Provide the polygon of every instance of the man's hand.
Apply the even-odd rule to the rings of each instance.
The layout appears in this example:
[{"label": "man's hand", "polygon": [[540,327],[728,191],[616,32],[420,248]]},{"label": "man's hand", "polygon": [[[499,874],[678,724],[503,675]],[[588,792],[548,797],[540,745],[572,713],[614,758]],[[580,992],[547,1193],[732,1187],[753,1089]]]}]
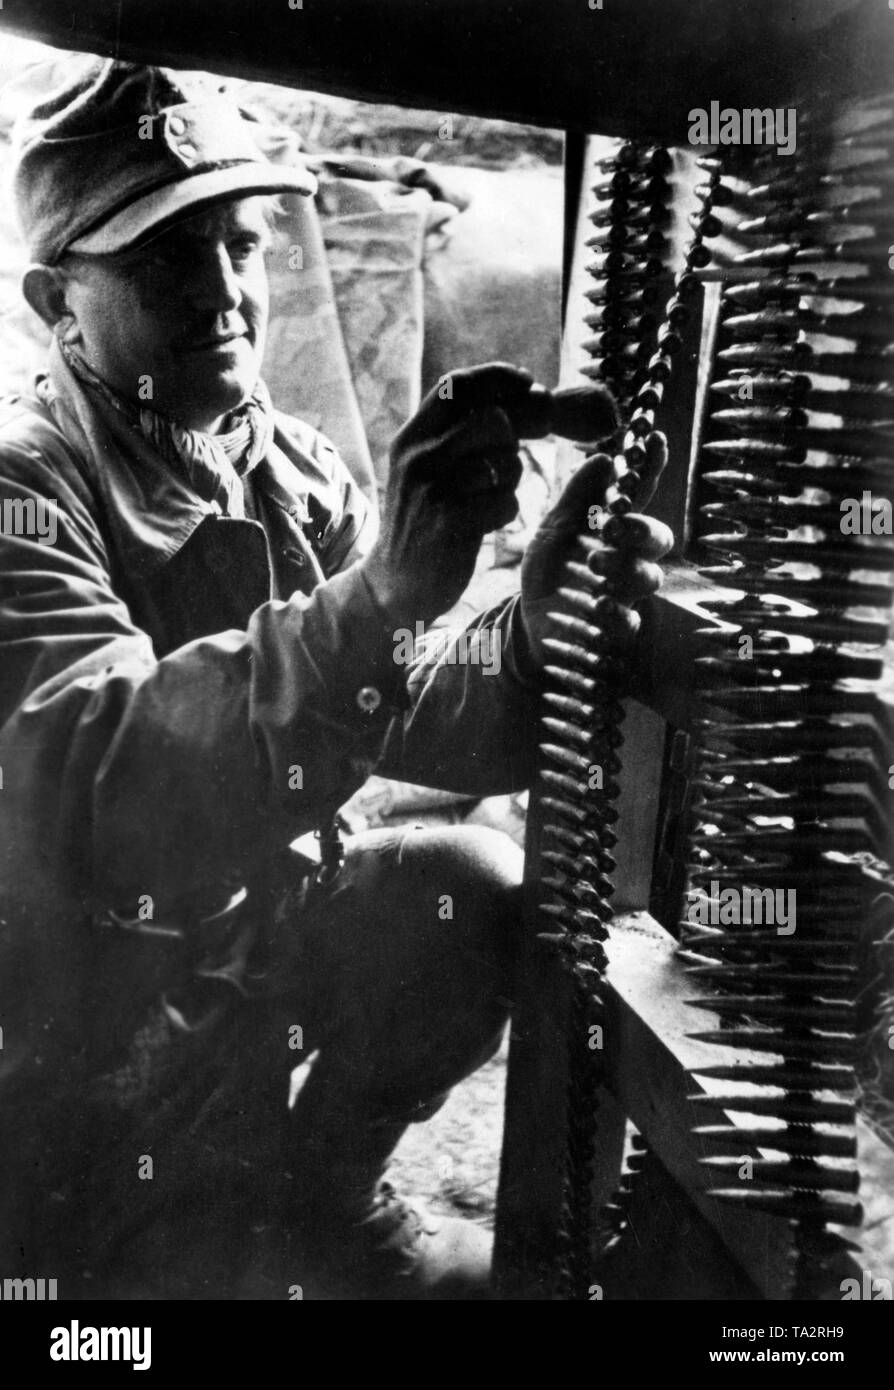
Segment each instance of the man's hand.
[{"label": "man's hand", "polygon": [[425,398],[418,411],[399,432],[391,448],[389,476],[379,537],[362,568],[382,604],[401,621],[429,623],[459,600],[472,575],[483,536],[510,522],[518,512],[514,493],[521,475],[517,436],[506,411],[528,396],[533,377],[528,372],[503,364],[490,364],[449,373]]},{"label": "man's hand", "polygon": [[[587,459],[568,484],[555,506],[545,517],[524,555],[521,578],[521,619],[532,663],[541,667],[548,658],[543,639],[551,633],[547,614],[556,609],[556,590],[566,581],[565,566],[570,558],[577,558],[610,585],[612,598],[605,603],[598,622],[615,650],[628,649],[641,623],[632,606],[661,586],[661,571],[655,562],[668,553],[674,543],[669,527],[638,512],[608,520],[602,538],[587,555],[577,541],[587,526],[592,507],[606,507],[617,474],[613,460],[603,453]],[[666,439],[656,431],[645,440],[646,459],[633,500],[636,507],[644,508],[652,497],[667,459]]]}]

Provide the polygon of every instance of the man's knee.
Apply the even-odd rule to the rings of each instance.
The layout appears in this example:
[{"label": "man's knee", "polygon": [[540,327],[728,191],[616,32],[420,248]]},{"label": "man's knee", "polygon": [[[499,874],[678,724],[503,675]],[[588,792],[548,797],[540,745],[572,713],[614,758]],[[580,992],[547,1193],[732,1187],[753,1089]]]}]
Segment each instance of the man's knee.
[{"label": "man's knee", "polygon": [[328,996],[327,1023],[340,1037],[354,1085],[375,1087],[390,1078],[389,1091],[421,1100],[445,1089],[486,1059],[497,1046],[511,1000],[516,944],[519,938],[522,854],[508,836],[484,827],[434,827],[369,832],[350,843],[345,865],[312,928],[316,974]]},{"label": "man's knee", "polygon": [[503,832],[488,826],[455,826],[407,829],[398,850],[397,863],[406,873],[441,886],[459,888],[471,906],[477,893],[483,893],[486,901],[491,903],[518,889],[522,878],[523,856],[517,845]]},{"label": "man's knee", "polygon": [[519,934],[523,854],[507,835],[491,828],[474,826],[408,828],[403,834],[394,860],[392,885],[399,900],[399,913],[418,941],[421,932],[440,942],[440,950],[467,952],[504,970],[513,958]]},{"label": "man's knee", "polygon": [[402,857],[410,855],[440,859],[448,872],[455,873],[489,892],[515,888],[520,884],[523,865],[523,853],[508,835],[491,827],[472,825],[412,829],[404,843]]}]

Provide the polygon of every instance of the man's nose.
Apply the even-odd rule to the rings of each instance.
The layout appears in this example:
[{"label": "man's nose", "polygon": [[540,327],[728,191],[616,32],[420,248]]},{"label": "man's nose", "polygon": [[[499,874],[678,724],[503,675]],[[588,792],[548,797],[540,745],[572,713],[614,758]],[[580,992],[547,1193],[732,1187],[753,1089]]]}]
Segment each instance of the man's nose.
[{"label": "man's nose", "polygon": [[226,246],[222,245],[209,249],[191,276],[190,293],[195,304],[204,309],[213,309],[215,313],[222,314],[237,308],[243,299],[239,278],[235,271]]}]

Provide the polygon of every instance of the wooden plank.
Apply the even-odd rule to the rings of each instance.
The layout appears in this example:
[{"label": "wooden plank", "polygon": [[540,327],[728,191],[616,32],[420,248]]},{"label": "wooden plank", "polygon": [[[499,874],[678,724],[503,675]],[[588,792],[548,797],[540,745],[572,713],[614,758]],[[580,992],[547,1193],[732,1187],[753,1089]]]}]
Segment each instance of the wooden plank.
[{"label": "wooden plank", "polygon": [[[757,1213],[743,1214],[705,1195],[707,1176],[697,1161],[709,1151],[691,1132],[692,1124],[731,1123],[743,1128],[749,1123],[739,1112],[725,1114],[710,1098],[730,1084],[692,1077],[690,1069],[699,1064],[743,1064],[751,1054],[694,1041],[687,1033],[705,1030],[705,1015],[684,1003],[699,992],[676,961],[674,939],[644,912],[617,918],[609,945],[610,965],[607,978],[605,1047],[609,1082],[623,1108],[649,1140],[660,1159],[720,1237],[735,1260],[767,1299],[785,1298],[791,1237],[785,1220]],[[873,1204],[873,1222],[861,1236],[849,1233],[848,1238],[862,1242],[862,1262],[847,1256],[829,1274],[830,1297],[843,1277],[861,1277],[862,1268],[894,1281],[887,1231],[894,1183],[894,1154],[860,1122],[857,1143],[872,1154],[873,1184],[866,1201]],[[698,1108],[685,1098],[701,1091],[706,1099]],[[758,1151],[743,1143],[742,1156],[758,1156]]]},{"label": "wooden plank", "polygon": [[617,867],[613,875],[614,893],[612,904],[615,912],[648,909],[650,895],[655,839],[663,769],[666,725],[664,719],[639,702],[625,701],[626,714],[622,727],[625,742],[620,750],[622,769],[618,779],[620,791],[616,804],[619,819],[614,828],[619,838],[614,854]]},{"label": "wooden plank", "polygon": [[[513,1013],[505,1104],[505,1116],[495,1228],[494,1289],[502,1300],[545,1300],[552,1297],[559,1261],[568,1120],[567,1097],[567,1041],[569,1034],[569,983],[553,952],[534,942],[525,954]],[[626,1128],[626,1114],[613,1095],[603,1091],[593,1118],[599,1137],[593,1183],[593,1209],[596,1213],[614,1192],[619,1181]]]},{"label": "wooden plank", "polygon": [[[736,626],[722,620],[704,606],[707,602],[732,593],[699,574],[694,564],[679,560],[663,565],[664,575],[661,591],[639,605],[642,626],[634,651],[634,662],[628,689],[630,698],[639,701],[677,727],[689,731],[702,712],[699,705],[695,658],[704,654],[704,639],[698,635],[700,629],[718,628],[733,632]],[[876,689],[877,717],[882,734],[894,747],[894,640],[882,652],[884,671]]]},{"label": "wooden plank", "polygon": [[[699,429],[699,417],[695,407],[699,380],[711,358],[704,359],[703,314],[706,295],[701,285],[687,295],[688,319],[679,331],[680,342],[674,357],[672,387],[666,391],[655,422],[667,439],[668,460],[648,510],[650,514],[670,527],[675,537],[675,556],[684,555],[688,539],[686,507],[691,472],[692,442]],[[655,281],[664,305],[673,291],[675,277],[684,268],[686,254],[694,237],[689,217],[702,209],[694,191],[696,184],[703,182],[703,175],[694,167],[698,152],[686,147],[670,149],[671,167],[667,174],[669,223],[663,230],[667,238],[667,249],[661,258],[668,270]]]},{"label": "wooden plank", "polygon": [[526,829],[523,919],[515,984],[506,1089],[504,1129],[495,1227],[494,1282],[500,1298],[543,1298],[558,1256],[557,1236],[562,1208],[562,1171],[565,1154],[567,1069],[566,1050],[570,1013],[569,981],[558,965],[555,952],[536,939],[541,926],[538,909],[539,887],[533,868],[540,863],[542,824],[539,787],[532,790]]},{"label": "wooden plank", "polygon": [[702,601],[719,595],[718,587],[700,576],[692,565],[681,562],[666,566],[663,587],[660,593],[641,605],[642,627],[635,649],[629,689],[630,696],[661,716],[674,726],[689,731],[698,714],[695,657],[702,654],[703,640],[698,635],[699,629],[726,626],[701,606]]},{"label": "wooden plank", "polygon": [[594,1280],[600,1285],[604,1301],[750,1301],[759,1298],[758,1291],[730,1255],[722,1241],[654,1153],[639,1155],[643,1161],[627,1200],[625,1228],[620,1240],[597,1265]]},{"label": "wooden plank", "polygon": [[[636,645],[628,690],[630,699],[643,705],[674,727],[688,733],[695,731],[695,723],[704,714],[704,704],[699,694],[696,657],[705,654],[705,640],[698,630],[713,628],[734,632],[734,626],[719,619],[704,607],[705,602],[726,593],[684,561],[666,565],[663,590],[639,606],[643,625]],[[894,640],[880,651],[884,663],[882,675],[875,688],[875,711],[870,715],[860,715],[854,726],[872,719],[877,726],[880,765],[887,765],[886,749],[894,749]],[[887,833],[881,837],[876,851],[890,860],[894,854],[894,799],[889,795],[887,802]],[[651,781],[646,780],[646,795],[650,795]]]},{"label": "wooden plank", "polygon": [[[538,911],[539,885],[532,873],[539,861],[541,819],[538,795],[533,795],[527,824],[526,867],[529,876],[524,888],[523,926],[513,1008],[505,1106],[505,1117],[495,1232],[494,1284],[502,1299],[548,1299],[558,1261],[567,1131],[567,1041],[570,1029],[571,987],[554,949],[536,939],[544,924]],[[626,1119],[608,1095],[600,1109],[600,1158],[595,1183],[605,1197],[619,1175]]]}]

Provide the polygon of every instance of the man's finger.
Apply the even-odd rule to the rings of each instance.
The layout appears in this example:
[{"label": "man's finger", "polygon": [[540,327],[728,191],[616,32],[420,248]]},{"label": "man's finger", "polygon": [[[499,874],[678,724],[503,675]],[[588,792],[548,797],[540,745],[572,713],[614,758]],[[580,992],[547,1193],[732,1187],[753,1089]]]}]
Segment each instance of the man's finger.
[{"label": "man's finger", "polygon": [[659,560],[670,552],[674,543],[673,532],[666,524],[644,515],[632,512],[622,516],[612,516],[603,528],[601,535],[606,544],[647,560]]},{"label": "man's finger", "polygon": [[576,536],[587,529],[595,529],[590,526],[590,509],[594,507],[604,508],[607,488],[615,481],[616,471],[614,462],[608,455],[601,453],[587,458],[568,483],[553,508],[544,520],[544,524],[553,532]]},{"label": "man's finger", "polygon": [[631,644],[638,632],[641,624],[641,616],[629,607],[608,598],[603,598],[600,603],[598,613],[598,625],[611,651],[619,650]]},{"label": "man's finger", "polygon": [[644,511],[655,492],[668,457],[666,437],[660,432],[654,431],[643,440],[644,459],[642,465],[637,468],[637,481],[632,491],[631,500],[638,511]]},{"label": "man's finger", "polygon": [[505,412],[497,407],[475,412],[468,417],[454,422],[436,434],[420,434],[414,444],[405,447],[405,455],[412,463],[414,468],[437,478],[457,461],[474,460],[493,454],[516,454],[518,447],[518,440]]},{"label": "man's finger", "polygon": [[641,559],[613,549],[605,549],[589,554],[587,561],[591,569],[608,581],[612,597],[628,607],[660,589],[663,577],[660,567],[652,561]]},{"label": "man's finger", "polygon": [[459,514],[466,525],[470,534],[476,532],[481,537],[507,525],[514,520],[518,513],[518,503],[513,491],[503,489],[489,494],[480,494],[469,498],[468,504]]},{"label": "man's finger", "polygon": [[[504,362],[494,362],[457,370],[443,376],[438,384],[438,394],[441,399],[450,399],[463,411],[491,407],[526,398],[534,381],[533,375],[525,369]],[[446,389],[451,393],[448,397],[445,393]]]},{"label": "man's finger", "polygon": [[520,402],[528,397],[533,381],[533,375],[524,369],[503,363],[493,363],[475,367],[459,369],[444,374],[424,398],[416,414],[402,426],[398,439],[413,440],[431,434],[436,427],[446,428],[480,411]]},{"label": "man's finger", "polygon": [[444,460],[433,482],[433,490],[451,497],[471,496],[488,497],[498,493],[513,494],[521,479],[523,466],[516,450],[489,450],[480,453]]},{"label": "man's finger", "polygon": [[425,396],[415,414],[405,421],[392,443],[391,455],[400,455],[420,443],[428,445],[429,441],[437,441],[471,416],[526,398],[533,383],[533,376],[524,369],[502,363],[493,363],[478,367],[460,369],[444,374]]}]

